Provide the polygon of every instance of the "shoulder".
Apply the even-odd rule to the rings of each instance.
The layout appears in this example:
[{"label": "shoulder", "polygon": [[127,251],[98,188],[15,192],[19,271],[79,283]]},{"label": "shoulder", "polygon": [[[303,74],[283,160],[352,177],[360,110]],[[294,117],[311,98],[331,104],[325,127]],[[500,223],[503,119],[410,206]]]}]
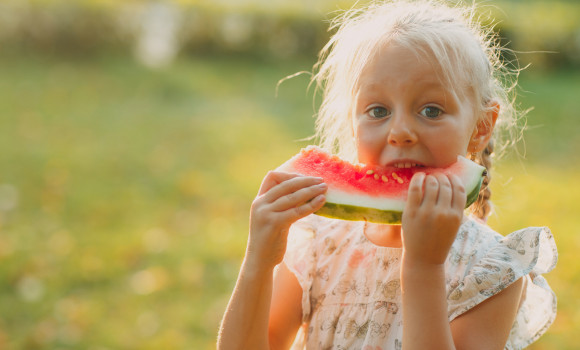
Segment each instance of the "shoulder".
[{"label": "shoulder", "polygon": [[462,224],[456,239],[451,248],[446,265],[447,277],[451,288],[465,287],[468,281],[478,293],[487,296],[493,295],[517,279],[535,270],[541,274],[549,271],[555,266],[557,259],[557,253],[553,237],[549,229],[545,227],[529,227],[511,233],[504,236],[496,232],[483,223],[470,218]]},{"label": "shoulder", "polygon": [[[526,228],[503,236],[493,230],[483,223],[470,219],[461,226],[460,231],[450,251],[446,265],[450,318],[452,319],[465,312],[486,299],[500,292],[517,280],[533,271],[537,267],[545,273],[554,266],[556,254],[552,250],[552,245],[549,241],[551,234],[547,228]],[[545,256],[549,260],[554,260],[544,265],[552,265],[552,267],[538,266],[540,255]],[[542,236],[548,241],[544,244],[539,244]]]},{"label": "shoulder", "polygon": [[447,266],[449,271],[464,272],[471,272],[479,266],[492,270],[496,270],[502,266],[518,270],[525,274],[536,268],[540,268],[544,274],[555,266],[557,259],[557,250],[552,233],[547,227],[528,227],[503,235],[495,231],[484,223],[476,219],[468,218],[461,226],[448,256]]},{"label": "shoulder", "polygon": [[446,264],[449,320],[463,319],[462,324],[475,315],[483,316],[508,310],[506,305],[516,305],[517,316],[508,343],[515,348],[525,346],[539,337],[553,321],[556,313],[556,297],[542,275],[552,270],[557,262],[557,250],[551,231],[545,227],[527,227],[505,235],[501,235],[482,223],[472,219],[463,224],[451,250]]}]

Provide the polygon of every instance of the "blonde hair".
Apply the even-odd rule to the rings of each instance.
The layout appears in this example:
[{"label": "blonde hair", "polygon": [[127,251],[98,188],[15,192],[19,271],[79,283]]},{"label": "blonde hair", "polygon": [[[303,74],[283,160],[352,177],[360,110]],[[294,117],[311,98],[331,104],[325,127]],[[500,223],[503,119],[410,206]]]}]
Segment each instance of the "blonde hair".
[{"label": "blonde hair", "polygon": [[499,104],[500,110],[493,139],[485,150],[471,156],[474,160],[488,168],[488,173],[476,204],[471,208],[477,216],[483,219],[490,213],[488,182],[494,143],[502,150],[519,138],[520,131],[515,128],[520,115],[514,104],[514,93],[519,69],[510,66],[513,62],[503,62],[501,52],[506,49],[501,47],[492,27],[484,28],[476,16],[476,4],[461,7],[447,5],[444,1],[426,0],[382,1],[361,8],[348,10],[336,17],[331,23],[330,30],[337,30],[320,54],[312,80],[322,92],[322,103],[316,118],[316,135],[321,147],[350,161],[357,161],[356,145],[353,139],[351,108],[353,93],[364,67],[384,44],[395,43],[413,50],[419,55],[433,57],[440,66],[443,73],[440,79],[457,93],[470,93],[478,103],[474,108],[477,115],[483,116],[484,112],[493,106],[492,101]]}]

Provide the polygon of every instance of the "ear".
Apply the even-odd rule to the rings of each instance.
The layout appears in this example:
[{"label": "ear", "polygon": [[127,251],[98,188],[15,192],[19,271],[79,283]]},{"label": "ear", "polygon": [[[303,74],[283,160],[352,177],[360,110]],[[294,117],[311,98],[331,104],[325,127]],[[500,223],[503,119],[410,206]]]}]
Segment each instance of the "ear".
[{"label": "ear", "polygon": [[491,138],[493,133],[494,127],[498,117],[500,109],[500,104],[496,101],[491,101],[488,103],[487,110],[483,114],[482,118],[479,119],[476,124],[468,146],[468,152],[472,153],[476,153],[484,150]]}]

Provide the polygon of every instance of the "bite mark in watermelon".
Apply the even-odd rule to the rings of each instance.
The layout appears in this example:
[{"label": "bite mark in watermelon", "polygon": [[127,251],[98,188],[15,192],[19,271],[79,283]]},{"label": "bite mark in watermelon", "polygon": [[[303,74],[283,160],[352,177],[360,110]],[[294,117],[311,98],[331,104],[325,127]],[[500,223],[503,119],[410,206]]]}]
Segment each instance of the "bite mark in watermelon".
[{"label": "bite mark in watermelon", "polygon": [[401,168],[377,166],[350,163],[330,154],[315,146],[307,146],[276,170],[311,176],[322,177],[327,185],[326,204],[314,214],[346,220],[359,220],[387,224],[400,224],[410,181],[413,175],[418,172],[429,174],[440,172],[446,174],[455,174],[461,179],[468,194],[466,208],[477,199],[485,172],[485,168],[459,155],[457,162],[446,168]]}]

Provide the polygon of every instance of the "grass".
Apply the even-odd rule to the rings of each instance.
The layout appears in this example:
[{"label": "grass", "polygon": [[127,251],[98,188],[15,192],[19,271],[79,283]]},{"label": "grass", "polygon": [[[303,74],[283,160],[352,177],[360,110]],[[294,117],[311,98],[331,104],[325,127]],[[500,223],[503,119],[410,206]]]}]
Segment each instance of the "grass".
[{"label": "grass", "polygon": [[[137,65],[129,58],[106,56],[96,59],[75,59],[22,56],[0,58],[0,167],[0,349],[213,349],[217,327],[230,294],[245,247],[248,208],[264,174],[296,152],[307,141],[295,141],[313,134],[312,103],[306,91],[309,78],[302,76],[283,83],[275,97],[277,80],[297,71],[308,70],[312,62],[272,62],[230,57],[182,58],[169,69],[153,72]],[[578,140],[573,134],[580,124],[572,113],[578,110],[578,72],[522,76],[525,91],[524,104],[538,106],[529,116],[530,129],[526,135],[529,160],[514,162],[511,157],[500,163],[493,181],[498,214],[490,223],[504,233],[529,225],[548,225],[553,229],[560,249],[560,264],[547,278],[560,297],[559,316],[550,331],[532,349],[567,349],[576,346],[574,330],[580,327],[577,296],[580,291],[580,264],[573,258],[580,244],[575,234],[578,191]]]}]

